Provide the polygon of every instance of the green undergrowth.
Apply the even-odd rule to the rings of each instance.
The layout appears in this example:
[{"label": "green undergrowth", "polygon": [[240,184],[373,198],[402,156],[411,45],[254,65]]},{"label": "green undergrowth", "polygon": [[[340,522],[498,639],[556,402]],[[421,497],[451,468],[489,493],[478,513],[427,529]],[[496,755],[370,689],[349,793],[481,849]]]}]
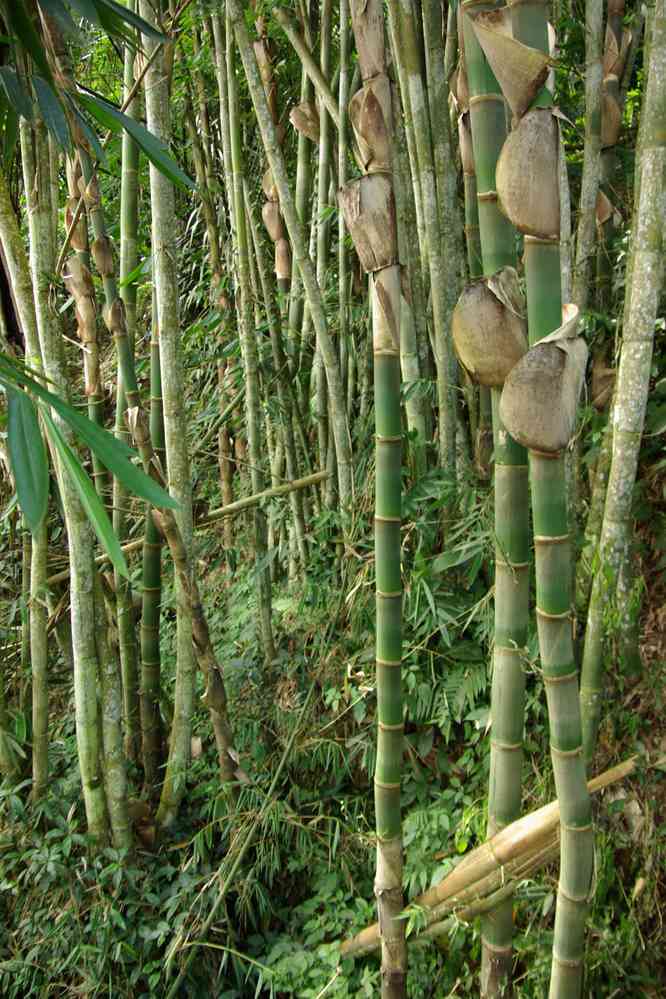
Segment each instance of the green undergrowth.
[{"label": "green undergrowth", "polygon": [[[213,534],[199,536],[197,556],[205,571],[208,618],[228,685],[243,779],[234,802],[219,789],[214,745],[206,713],[198,709],[194,733],[203,745],[190,770],[185,805],[176,825],[155,847],[142,843],[127,857],[109,848],[95,853],[87,839],[77,770],[70,679],[56,663],[53,673],[54,722],[49,792],[37,808],[28,804],[29,782],[5,783],[0,792],[0,992],[3,997],[163,997],[187,948],[197,946],[181,995],[195,997],[370,997],[378,994],[379,966],[376,958],[340,961],[336,943],[374,921],[374,815],[372,785],[375,720],[373,622],[374,591],[369,500],[359,502],[356,544],[341,565],[334,558],[341,527],[332,516],[311,523],[312,557],[306,583],[290,586],[282,579],[273,588],[278,660],[264,668],[257,649],[254,574],[243,554],[244,528],[238,521],[238,549],[221,558]],[[446,482],[433,473],[405,496],[405,682],[407,721],[403,790],[406,898],[415,896],[445,876],[457,859],[484,840],[488,763],[489,684],[488,651],[492,625],[490,495],[471,488],[459,496],[459,512],[443,556],[440,536]],[[659,945],[666,843],[662,819],[664,796],[657,771],[648,771],[597,802],[596,891],[590,921],[586,996],[663,996],[665,976]],[[553,866],[521,885],[515,904],[517,995],[529,999],[546,994],[557,872]],[[459,923],[445,942],[410,946],[409,997],[477,996],[481,944],[478,926]],[[614,678],[625,697],[602,732],[600,767],[657,745],[641,743],[664,691],[664,665],[640,686]],[[525,659],[528,682],[524,804],[530,810],[553,798],[544,693],[538,667],[536,636],[531,635]],[[201,928],[243,838],[252,829],[253,842],[205,940]],[[165,589],[162,647],[167,705],[173,680],[173,595]],[[267,797],[270,783],[312,684],[315,692],[274,795]],[[20,749],[29,738],[29,726],[16,716],[12,735]],[[406,913],[411,937],[417,934],[418,914]],[[650,709],[636,722],[635,697]]]}]

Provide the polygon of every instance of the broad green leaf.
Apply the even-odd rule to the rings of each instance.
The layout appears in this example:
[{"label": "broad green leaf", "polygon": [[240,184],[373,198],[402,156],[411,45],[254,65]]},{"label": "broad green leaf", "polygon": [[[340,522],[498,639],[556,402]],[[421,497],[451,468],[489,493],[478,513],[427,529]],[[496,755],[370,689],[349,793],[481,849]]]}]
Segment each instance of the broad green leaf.
[{"label": "broad green leaf", "polygon": [[32,120],[32,101],[21,80],[14,70],[6,66],[0,67],[0,82],[1,82],[11,108],[18,114],[27,120]]},{"label": "broad green leaf", "polygon": [[69,12],[62,0],[38,0],[39,7],[57,23],[65,35],[76,35],[77,29]]},{"label": "broad green leaf", "polygon": [[65,115],[59,99],[57,95],[47,82],[38,76],[33,76],[33,84],[42,116],[47,127],[63,150],[68,151],[71,146],[69,129]]},{"label": "broad green leaf", "polygon": [[101,544],[117,572],[129,578],[128,568],[119,542],[104,507],[89,478],[75,454],[69,446],[48,413],[44,410],[44,417],[50,438],[59,454],[66,471],[70,476],[89,520]]},{"label": "broad green leaf", "polygon": [[79,15],[98,27],[102,27],[102,23],[93,0],[69,0],[70,5]]},{"label": "broad green leaf", "polygon": [[130,460],[138,456],[128,445],[91,421],[33,379],[3,356],[0,360],[0,381],[10,388],[16,384],[29,387],[40,400],[52,407],[72,428],[79,437],[85,442],[101,461],[131,492],[158,507],[178,508],[178,502]]},{"label": "broad green leaf", "polygon": [[22,391],[13,389],[8,392],[8,448],[13,473],[15,478],[18,501],[30,529],[34,533],[41,523],[46,513],[49,490],[49,475],[47,455],[36,412],[31,399]]},{"label": "broad green leaf", "polygon": [[124,7],[112,0],[94,0],[98,9],[101,5],[107,8],[122,21],[135,28],[144,35],[151,38],[156,41],[161,42],[167,41],[167,36],[154,27],[128,7]]},{"label": "broad green leaf", "polygon": [[10,0],[9,4],[5,4],[5,16],[10,33],[15,35],[23,47],[29,54],[45,79],[52,83],[52,75],[44,47],[28,12],[25,0]]},{"label": "broad green leaf", "polygon": [[118,135],[124,128],[156,168],[174,184],[184,189],[195,190],[195,184],[181,169],[170,155],[165,145],[136,121],[123,113],[117,108],[100,98],[79,91],[78,101],[101,125]]},{"label": "broad green leaf", "polygon": [[96,160],[102,164],[106,164],[106,158],[104,150],[95,131],[89,124],[85,117],[79,109],[75,101],[70,94],[65,94],[68,103],[94,153]]}]

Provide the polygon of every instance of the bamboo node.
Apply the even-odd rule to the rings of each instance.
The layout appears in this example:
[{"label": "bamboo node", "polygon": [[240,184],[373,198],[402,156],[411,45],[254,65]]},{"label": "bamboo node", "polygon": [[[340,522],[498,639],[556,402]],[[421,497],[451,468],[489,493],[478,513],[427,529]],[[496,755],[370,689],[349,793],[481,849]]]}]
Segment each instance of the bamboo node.
[{"label": "bamboo node", "polygon": [[375,522],[390,523],[396,523],[401,524],[401,517],[397,516],[384,516],[376,514],[374,518]]},{"label": "bamboo node", "polygon": [[578,671],[574,671],[564,675],[554,676],[549,676],[544,674],[543,679],[546,684],[556,684],[570,681],[578,677]]},{"label": "bamboo node", "polygon": [[522,751],[523,746],[523,742],[515,743],[507,743],[500,740],[490,738],[491,749],[492,748],[511,752]]},{"label": "bamboo node", "polygon": [[587,825],[583,826],[574,826],[560,821],[560,828],[564,830],[569,833],[583,833],[587,834],[593,831],[593,827],[592,823],[588,823]]},{"label": "bamboo node", "polygon": [[378,589],[376,591],[376,596],[387,599],[393,599],[402,597],[402,590],[391,592],[385,592]]},{"label": "bamboo node", "polygon": [[375,441],[378,443],[395,443],[402,442],[402,435],[384,436],[377,434],[375,436]]},{"label": "bamboo node", "polygon": [[571,610],[570,608],[561,613],[550,613],[543,610],[537,606],[536,611],[537,616],[547,620],[563,620],[568,619],[571,615]]},{"label": "bamboo node", "polygon": [[376,665],[386,667],[401,667],[402,660],[387,660],[376,658]]},{"label": "bamboo node", "polygon": [[510,647],[496,644],[494,647],[494,652],[510,653],[519,657],[522,657],[526,649],[520,647],[514,646]]},{"label": "bamboo node", "polygon": [[551,237],[539,236],[528,234],[524,234],[524,240],[525,244],[543,245],[556,246],[560,246],[560,239],[556,237]]},{"label": "bamboo node", "polygon": [[572,895],[565,891],[559,883],[558,885],[558,896],[562,896],[565,899],[573,904],[579,905],[582,904],[588,904],[589,900],[588,892],[582,895]]},{"label": "bamboo node", "polygon": [[486,192],[481,192],[477,193],[477,201],[486,202],[496,202],[498,197],[496,191],[490,191]]},{"label": "bamboo node", "polygon": [[383,782],[375,778],[374,781],[374,785],[384,790],[400,790],[401,786],[400,782],[395,783],[391,783]]},{"label": "bamboo node", "polygon": [[397,724],[388,724],[378,721],[378,728],[382,731],[390,732],[393,731],[404,731],[404,722]]},{"label": "bamboo node", "polygon": [[529,562],[508,562],[504,560],[500,559],[496,557],[495,563],[497,568],[498,567],[508,568],[512,570],[525,569],[529,568]]},{"label": "bamboo node", "polygon": [[574,968],[578,968],[582,966],[583,962],[582,958],[571,959],[563,958],[557,954],[553,948],[552,958],[553,962],[565,967]]},{"label": "bamboo node", "polygon": [[579,746],[573,749],[565,750],[560,749],[551,744],[550,748],[551,754],[559,758],[567,759],[571,759],[576,757],[582,755],[582,746]]},{"label": "bamboo node", "polygon": [[493,952],[497,954],[512,954],[512,946],[502,946],[492,943],[482,936],[482,943],[484,948]]},{"label": "bamboo node", "polygon": [[505,97],[500,93],[493,93],[489,93],[471,96],[469,102],[471,106],[485,102],[498,102],[504,105],[505,103]]},{"label": "bamboo node", "polygon": [[534,539],[535,544],[553,544],[567,542],[570,538],[570,534],[567,533],[562,535],[548,535],[544,536],[535,534]]},{"label": "bamboo node", "polygon": [[551,452],[541,451],[535,448],[530,448],[529,450],[531,455],[550,460],[557,459],[561,456],[561,450]]}]

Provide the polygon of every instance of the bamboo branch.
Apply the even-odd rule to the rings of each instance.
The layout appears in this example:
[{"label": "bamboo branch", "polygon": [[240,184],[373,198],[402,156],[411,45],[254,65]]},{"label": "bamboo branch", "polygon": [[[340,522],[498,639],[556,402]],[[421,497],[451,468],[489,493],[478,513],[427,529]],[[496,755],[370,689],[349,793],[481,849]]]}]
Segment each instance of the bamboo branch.
[{"label": "bamboo branch", "polygon": [[314,85],[328,112],[337,129],[340,129],[340,117],[338,103],[330,89],[328,84],[305,41],[294,26],[288,14],[282,9],[276,7],[272,11],[273,15],[280,24],[301,62],[303,68]]},{"label": "bamboo branch", "polygon": [[[300,490],[316,484],[327,479],[330,473],[326,471],[321,471],[311,475],[264,490],[256,494],[238,500],[228,505],[209,512],[195,524],[195,530],[204,529],[218,522],[226,517],[231,517],[265,500],[285,495],[295,490]],[[64,570],[53,575],[46,580],[47,587],[69,580],[69,570]],[[126,543],[122,547],[122,552],[127,553],[140,549],[143,544],[143,537]],[[106,553],[97,557],[95,561],[99,566],[109,561],[109,557]]]}]

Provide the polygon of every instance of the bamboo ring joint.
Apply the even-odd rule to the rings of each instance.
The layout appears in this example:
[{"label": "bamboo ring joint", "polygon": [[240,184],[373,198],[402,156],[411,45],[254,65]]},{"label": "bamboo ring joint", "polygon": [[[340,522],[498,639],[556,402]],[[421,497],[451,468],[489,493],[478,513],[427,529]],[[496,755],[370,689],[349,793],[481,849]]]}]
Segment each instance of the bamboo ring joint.
[{"label": "bamboo ring joint", "polygon": [[387,436],[375,435],[375,439],[377,443],[396,443],[402,441],[402,435],[394,436]]},{"label": "bamboo ring joint", "polygon": [[542,544],[544,545],[562,543],[570,539],[570,534],[567,533],[562,535],[535,535],[534,540],[535,544]]},{"label": "bamboo ring joint", "polygon": [[550,747],[551,754],[563,759],[572,758],[582,755],[582,745],[570,750],[562,750],[552,745]]},{"label": "bamboo ring joint", "polygon": [[567,682],[577,678],[578,674],[576,670],[567,674],[552,676],[543,675],[544,682],[548,684],[555,684]]},{"label": "bamboo ring joint", "polygon": [[389,732],[394,731],[404,731],[404,722],[397,724],[386,724],[380,721],[378,723],[378,727],[381,731],[385,731]]},{"label": "bamboo ring joint", "polygon": [[476,104],[479,104],[485,102],[497,102],[505,104],[505,99],[501,93],[494,93],[481,94],[470,97],[469,101],[470,107]]},{"label": "bamboo ring joint", "polygon": [[487,949],[497,954],[509,954],[512,952],[512,948],[510,945],[509,947],[497,945],[490,942],[484,937],[482,935],[482,943],[485,949]]},{"label": "bamboo ring joint", "polygon": [[491,747],[513,752],[522,750],[523,746],[522,742],[516,743],[515,744],[507,743],[495,739],[491,739]]},{"label": "bamboo ring joint", "polygon": [[373,520],[385,523],[396,523],[401,524],[401,517],[385,516],[380,515],[376,514]]},{"label": "bamboo ring joint", "polygon": [[555,614],[547,612],[536,606],[536,615],[547,620],[564,620],[569,618],[571,614],[571,610],[570,608],[563,612]]},{"label": "bamboo ring joint", "polygon": [[484,202],[496,202],[498,198],[496,191],[489,191],[485,192],[481,192],[477,193],[477,201]]},{"label": "bamboo ring joint", "polygon": [[562,888],[561,884],[558,884],[558,895],[562,897],[573,904],[579,905],[580,904],[587,904],[589,900],[588,892],[582,895],[572,895],[568,893]]},{"label": "bamboo ring joint", "polygon": [[553,961],[564,967],[577,968],[581,966],[583,962],[582,958],[571,959],[563,958],[556,953],[554,949],[553,950],[552,957]]},{"label": "bamboo ring joint", "polygon": [[402,660],[385,660],[378,658],[375,659],[376,665],[386,667],[401,667]]},{"label": "bamboo ring joint", "polygon": [[588,823],[587,825],[583,826],[573,826],[560,821],[560,828],[570,833],[584,833],[586,834],[593,831],[593,827],[592,823]]},{"label": "bamboo ring joint", "polygon": [[375,778],[374,781],[374,785],[381,788],[385,790],[400,790],[401,784],[399,783],[388,783],[380,781]]},{"label": "bamboo ring joint", "polygon": [[393,599],[397,598],[402,597],[402,590],[397,591],[393,592],[386,592],[376,589],[376,596],[387,599]]}]

